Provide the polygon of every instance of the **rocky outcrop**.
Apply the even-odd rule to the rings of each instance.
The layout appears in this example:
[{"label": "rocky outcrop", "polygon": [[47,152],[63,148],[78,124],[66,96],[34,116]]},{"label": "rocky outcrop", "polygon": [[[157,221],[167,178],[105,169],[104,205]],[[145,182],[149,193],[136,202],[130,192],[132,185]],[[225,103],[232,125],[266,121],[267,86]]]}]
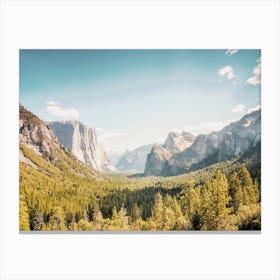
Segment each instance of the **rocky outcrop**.
[{"label": "rocky outcrop", "polygon": [[172,157],[172,153],[167,150],[161,146],[159,145],[155,145],[154,147],[153,145],[151,152],[148,154],[146,163],[145,168],[144,175],[146,176],[150,176],[154,175],[156,176],[160,176],[165,163],[167,161]]},{"label": "rocky outcrop", "polygon": [[150,152],[147,157],[144,174],[146,176],[152,176],[150,175],[160,176],[165,168],[166,164],[171,158],[175,154],[179,153],[190,146],[195,141],[195,136],[187,132],[181,132],[183,133],[175,132],[170,132],[167,137],[163,145],[155,145]]},{"label": "rocky outcrop", "polygon": [[98,143],[97,135],[94,129],[77,121],[56,121],[47,123],[52,130],[55,134],[59,141],[62,145],[70,150],[79,160],[85,163],[94,169],[101,172],[107,171],[114,170],[114,168],[110,162],[103,148],[99,142]]},{"label": "rocky outcrop", "polygon": [[123,155],[116,165],[116,168],[120,171],[140,172],[144,172],[147,157],[148,153],[150,153],[151,150],[153,145],[151,144],[139,147]]},{"label": "rocky outcrop", "polygon": [[[19,142],[38,154],[46,157],[51,155],[53,149],[59,147],[59,144],[52,130],[41,120],[38,117],[27,110],[21,105],[19,107]],[[22,156],[21,157],[23,160]]]},{"label": "rocky outcrop", "polygon": [[178,153],[191,146],[194,141],[196,137],[190,133],[186,132],[178,133],[180,132],[170,132],[168,135],[167,140],[166,138],[164,145],[163,143],[163,148],[174,154]]}]

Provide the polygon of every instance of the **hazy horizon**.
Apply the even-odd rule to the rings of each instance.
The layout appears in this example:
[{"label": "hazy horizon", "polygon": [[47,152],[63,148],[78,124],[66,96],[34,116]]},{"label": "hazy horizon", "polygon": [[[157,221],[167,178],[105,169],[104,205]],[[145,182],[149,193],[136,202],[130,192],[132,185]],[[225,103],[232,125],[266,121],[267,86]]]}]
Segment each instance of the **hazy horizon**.
[{"label": "hazy horizon", "polygon": [[153,143],[162,143],[170,131],[186,131],[195,134],[206,133],[219,130],[229,123],[239,119],[251,109],[260,106],[260,95],[261,55],[260,50],[232,50],[20,50],[20,103],[45,121],[77,120],[96,129],[104,147],[108,151],[122,151]]}]

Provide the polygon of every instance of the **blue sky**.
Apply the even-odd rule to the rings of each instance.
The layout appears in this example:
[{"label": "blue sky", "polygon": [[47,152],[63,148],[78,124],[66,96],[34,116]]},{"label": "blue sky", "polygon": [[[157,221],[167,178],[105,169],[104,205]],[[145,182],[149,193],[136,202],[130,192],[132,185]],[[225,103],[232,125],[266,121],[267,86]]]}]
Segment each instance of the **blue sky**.
[{"label": "blue sky", "polygon": [[97,129],[100,139],[107,150],[119,150],[132,149],[145,144],[162,142],[170,131],[188,131],[195,134],[204,133],[220,129],[231,121],[237,120],[243,115],[260,104],[261,87],[260,74],[261,50],[239,50],[231,49],[229,50],[20,50],[20,102],[28,109],[45,121],[75,119]]}]

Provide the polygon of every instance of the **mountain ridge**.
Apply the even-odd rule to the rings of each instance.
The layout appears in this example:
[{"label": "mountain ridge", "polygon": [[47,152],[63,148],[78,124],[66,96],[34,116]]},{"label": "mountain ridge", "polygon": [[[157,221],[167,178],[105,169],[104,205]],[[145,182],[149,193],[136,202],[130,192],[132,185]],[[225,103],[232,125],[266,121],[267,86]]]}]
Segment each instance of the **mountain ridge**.
[{"label": "mountain ridge", "polygon": [[26,109],[20,104],[19,107],[19,158],[20,164],[26,167],[29,167],[39,172],[48,173],[47,170],[59,170],[67,171],[68,173],[80,177],[89,177],[100,180],[107,180],[103,175],[89,167],[79,160],[67,149],[62,145],[59,142],[52,130],[39,118],[31,112]]},{"label": "mountain ridge", "polygon": [[[177,175],[186,172],[191,168],[193,170],[195,165],[199,166],[199,161],[204,161],[204,166],[201,162],[201,166],[205,167],[209,164],[226,160],[243,153],[252,145],[256,145],[260,141],[261,135],[261,110],[258,110],[244,115],[241,119],[226,126],[218,132],[212,132],[208,134],[201,134],[197,136],[191,146],[187,147],[182,151],[171,156],[167,154],[167,158],[158,155],[152,150],[150,154],[148,155],[144,175],[148,176],[152,175],[161,176]],[[160,168],[155,171],[150,169],[151,163],[150,165],[151,157],[155,163],[156,161]],[[209,162],[207,163],[207,157],[209,157]],[[210,160],[211,155],[213,158]]]}]

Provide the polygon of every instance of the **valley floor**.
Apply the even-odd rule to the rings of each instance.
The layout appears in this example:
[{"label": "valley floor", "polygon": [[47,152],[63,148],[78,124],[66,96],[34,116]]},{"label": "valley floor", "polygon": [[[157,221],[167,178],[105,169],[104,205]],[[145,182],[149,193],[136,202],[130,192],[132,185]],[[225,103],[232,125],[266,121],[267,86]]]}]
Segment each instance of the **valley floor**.
[{"label": "valley floor", "polygon": [[[28,156],[36,167],[20,162],[20,231],[149,231],[223,230],[261,230],[261,205],[259,172],[254,171],[253,177],[249,172],[245,165],[233,160],[214,165],[191,173],[172,177],[157,177],[129,178],[123,175],[105,175],[99,178],[92,176],[81,176],[69,170],[62,163],[50,164],[44,159],[34,154]],[[24,150],[25,154],[31,152]]]}]

